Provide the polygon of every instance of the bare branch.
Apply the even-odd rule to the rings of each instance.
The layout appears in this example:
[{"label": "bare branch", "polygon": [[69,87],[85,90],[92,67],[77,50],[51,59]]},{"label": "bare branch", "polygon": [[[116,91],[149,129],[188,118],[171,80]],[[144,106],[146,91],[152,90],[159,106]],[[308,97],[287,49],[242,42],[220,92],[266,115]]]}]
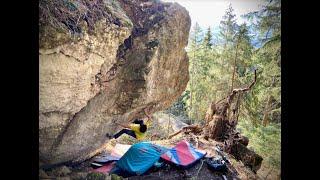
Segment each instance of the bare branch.
[{"label": "bare branch", "polygon": [[185,127],[184,127],[178,131],[170,135],[169,135],[168,139],[170,139],[175,136],[181,133],[182,132],[186,131],[187,130],[193,131],[193,132],[197,133],[201,132],[203,127],[201,127],[198,125],[190,125]]}]

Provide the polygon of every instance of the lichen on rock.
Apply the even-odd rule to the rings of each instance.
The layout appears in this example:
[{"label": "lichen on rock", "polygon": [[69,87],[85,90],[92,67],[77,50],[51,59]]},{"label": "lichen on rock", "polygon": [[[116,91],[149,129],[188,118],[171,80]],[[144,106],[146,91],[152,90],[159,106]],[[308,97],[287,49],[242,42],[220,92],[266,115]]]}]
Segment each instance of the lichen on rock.
[{"label": "lichen on rock", "polygon": [[39,92],[40,96],[39,123],[39,142],[40,160],[47,164],[51,164],[80,161],[91,157],[98,152],[109,139],[105,135],[106,133],[113,134],[117,129],[115,121],[122,122],[127,121],[134,117],[142,117],[144,108],[149,107],[153,112],[167,108],[176,100],[184,90],[189,79],[188,70],[188,58],[184,49],[187,44],[190,26],[190,18],[186,9],[176,3],[163,3],[159,1],[151,1],[147,2],[140,0],[129,1],[125,0],[105,0],[87,1],[81,0],[71,1],[67,0],[58,1],[40,0],[40,44],[39,55],[40,67]]}]

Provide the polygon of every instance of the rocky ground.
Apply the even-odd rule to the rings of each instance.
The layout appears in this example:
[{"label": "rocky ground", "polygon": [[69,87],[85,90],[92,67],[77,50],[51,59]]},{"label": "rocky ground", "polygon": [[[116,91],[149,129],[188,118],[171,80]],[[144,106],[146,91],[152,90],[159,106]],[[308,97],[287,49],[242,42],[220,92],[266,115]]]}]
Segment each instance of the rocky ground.
[{"label": "rocky ground", "polygon": [[[185,89],[189,80],[189,63],[185,48],[187,46],[191,21],[187,10],[183,7],[176,3],[165,3],[161,1],[129,0],[106,0],[88,1],[84,0],[68,1],[61,1],[39,0],[39,68],[40,72],[39,87],[39,156],[41,168],[39,172],[40,179],[115,179],[117,178],[97,173],[91,173],[91,167],[92,157],[108,151],[112,148],[106,133],[113,134],[120,129],[115,122],[124,123],[133,118],[143,118],[144,110],[148,109],[151,114],[168,108],[181,94]],[[184,139],[204,150],[210,155],[215,155],[213,149],[217,142],[213,141],[207,141],[201,137],[195,139],[194,135],[182,133],[167,141],[168,135],[186,125],[172,120],[166,115],[159,115],[154,122],[148,133],[147,140],[168,147],[172,147],[180,140]],[[128,179],[184,179],[189,178],[208,179],[222,179],[221,174],[209,172],[205,164],[200,163],[186,171],[182,171],[170,166],[159,170],[151,170],[148,175]],[[236,169],[237,173],[226,173],[227,178],[256,179],[255,175],[243,165],[230,156],[232,170]],[[129,144],[137,143],[135,139],[124,136],[118,139],[118,143]],[[53,164],[61,164],[53,168]]]},{"label": "rocky ground", "polygon": [[[257,179],[254,173],[253,173],[240,162],[230,158],[231,162],[228,166],[228,172],[224,174],[217,172],[213,172],[208,169],[207,165],[203,159],[196,164],[192,167],[186,170],[180,169],[174,166],[168,165],[167,164],[163,167],[159,169],[153,168],[148,171],[145,175],[141,176],[137,176],[126,178],[124,179],[130,179],[134,180],[143,179],[199,179],[224,179],[223,175],[228,179]],[[90,165],[93,160],[91,159],[82,163],[73,165],[65,165],[46,170],[40,169],[39,172],[39,179],[45,179],[76,180],[86,180],[93,179],[97,180],[114,179],[123,179],[123,178],[115,176],[108,175],[100,173],[90,172],[94,169]],[[160,144],[169,144],[182,139],[178,138],[170,142],[166,141],[156,141],[153,143]]]},{"label": "rocky ground", "polygon": [[[152,168],[144,176],[137,176],[126,178],[124,179],[130,179],[134,180],[143,179],[224,179],[223,175],[228,179],[259,179],[259,177],[239,161],[235,160],[231,155],[226,154],[230,161],[228,165],[228,171],[224,174],[217,172],[213,172],[208,169],[207,165],[203,159],[189,169],[183,170],[171,165],[166,165],[160,169]],[[150,129],[147,139],[154,138],[152,143],[168,147],[172,147],[183,139],[186,140],[198,148],[206,151],[208,156],[217,156],[217,154],[213,148],[220,143],[212,140],[207,141],[201,137],[196,138],[191,134],[186,134],[182,133],[170,139],[166,139],[167,135],[166,132],[172,133],[174,128],[173,127],[184,125],[174,118],[172,118],[169,125],[164,122],[162,118],[167,114],[159,113],[154,114],[154,120]],[[107,179],[122,179],[121,177],[113,175],[107,175],[100,173],[90,172],[94,169],[90,165],[94,158],[92,158],[81,163],[73,164],[69,164],[44,170],[45,169],[39,169],[39,179],[83,180],[88,179],[104,180]],[[129,144],[135,144],[137,141],[125,135],[116,140],[118,143]],[[109,153],[115,144],[115,142],[111,143],[107,143],[101,154]],[[151,136],[154,134],[158,134],[160,136]],[[169,126],[166,128],[160,128],[163,126]]]}]

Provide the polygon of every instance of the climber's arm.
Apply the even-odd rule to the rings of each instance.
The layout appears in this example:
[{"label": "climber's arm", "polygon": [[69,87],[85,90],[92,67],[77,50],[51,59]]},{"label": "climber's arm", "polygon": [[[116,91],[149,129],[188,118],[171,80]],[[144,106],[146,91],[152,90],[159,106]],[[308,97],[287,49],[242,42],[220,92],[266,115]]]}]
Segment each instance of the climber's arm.
[{"label": "climber's arm", "polygon": [[147,118],[146,124],[149,124],[151,122],[149,121],[153,119],[151,117],[149,113],[149,111],[148,113],[146,109],[144,109],[144,112],[148,119]]},{"label": "climber's arm", "polygon": [[146,122],[146,123],[150,123],[148,122],[152,120],[150,116],[148,116],[148,118]]}]

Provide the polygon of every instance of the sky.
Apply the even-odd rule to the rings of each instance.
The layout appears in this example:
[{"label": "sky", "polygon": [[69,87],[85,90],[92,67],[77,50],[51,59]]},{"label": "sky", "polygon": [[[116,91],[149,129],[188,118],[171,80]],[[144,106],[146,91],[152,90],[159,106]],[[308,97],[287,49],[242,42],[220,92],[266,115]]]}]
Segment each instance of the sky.
[{"label": "sky", "polygon": [[261,0],[161,0],[167,2],[177,2],[188,10],[191,18],[192,26],[193,27],[196,21],[203,28],[208,28],[209,26],[214,29],[218,27],[223,15],[225,14],[225,10],[227,9],[229,4],[231,4],[234,10],[235,16],[236,14],[236,18],[238,25],[246,21],[239,16],[250,12],[259,10],[263,7],[260,5],[264,2]]}]

